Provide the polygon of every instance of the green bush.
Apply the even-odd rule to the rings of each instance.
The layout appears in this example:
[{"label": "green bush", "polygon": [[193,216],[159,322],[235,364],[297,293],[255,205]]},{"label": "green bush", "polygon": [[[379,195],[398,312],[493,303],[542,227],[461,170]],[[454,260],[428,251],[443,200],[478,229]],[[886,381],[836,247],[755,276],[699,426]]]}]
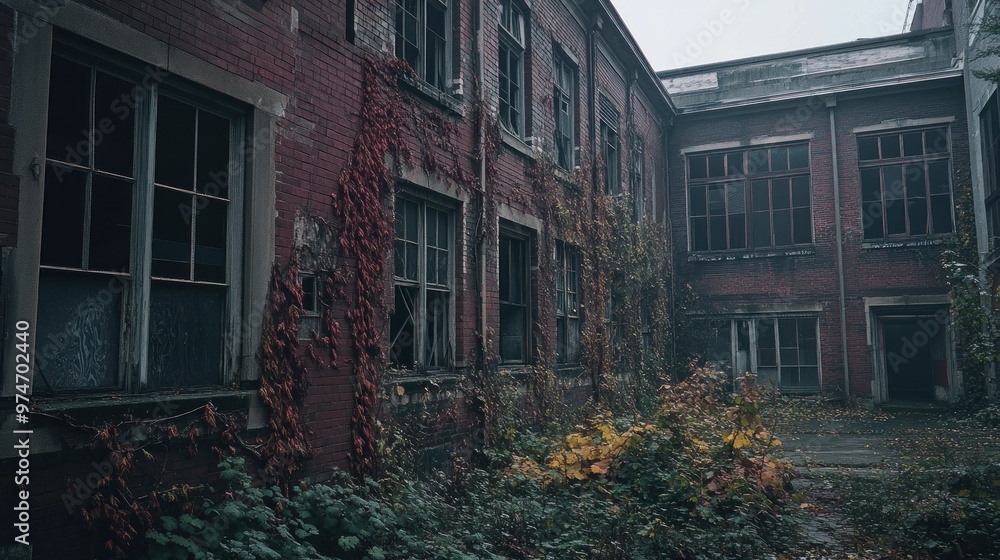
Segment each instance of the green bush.
[{"label": "green bush", "polygon": [[854,478],[848,480],[845,501],[846,510],[865,536],[893,549],[919,557],[946,558],[995,558],[1000,546],[1000,464],[982,464],[961,468],[938,468],[914,467],[894,476],[885,473],[876,478]]},{"label": "green bush", "polygon": [[242,559],[285,558],[492,560],[504,558],[597,559],[679,558],[704,559],[758,558],[785,549],[795,533],[789,516],[785,515],[785,484],[791,469],[776,456],[781,445],[764,431],[752,389],[734,398],[721,389],[725,379],[703,371],[668,392],[659,410],[648,422],[638,418],[610,420],[600,416],[560,437],[525,436],[512,452],[492,455],[499,464],[487,469],[461,470],[451,479],[414,480],[398,472],[379,482],[358,483],[341,474],[328,483],[295,487],[286,498],[276,489],[254,489],[240,459],[228,459],[221,464],[226,491],[219,500],[206,500],[192,512],[176,517],[162,516],[156,530],[148,535],[150,558]]}]

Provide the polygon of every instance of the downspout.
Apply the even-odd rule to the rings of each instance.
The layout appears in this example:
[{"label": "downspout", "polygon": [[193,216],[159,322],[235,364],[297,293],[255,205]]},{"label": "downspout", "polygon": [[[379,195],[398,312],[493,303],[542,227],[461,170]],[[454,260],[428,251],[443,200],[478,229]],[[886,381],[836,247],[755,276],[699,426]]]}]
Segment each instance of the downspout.
[{"label": "downspout", "polygon": [[597,103],[596,92],[596,72],[595,68],[596,62],[597,36],[603,24],[601,19],[598,15],[594,20],[588,37],[588,102],[590,109],[588,113],[589,139],[591,152],[590,157],[592,170],[591,174],[594,193],[598,191],[599,186],[597,182],[597,143],[596,120]]},{"label": "downspout", "polygon": [[[476,30],[474,34],[475,48],[477,55],[476,79],[478,84],[476,94],[479,98],[475,101],[480,104],[478,124],[479,176],[480,205],[479,212],[481,221],[488,218],[485,208],[487,203],[487,157],[485,119],[486,104],[484,90],[484,60],[483,47],[484,11],[483,0],[476,0],[474,19],[476,23]],[[480,342],[480,355],[481,367],[485,368],[486,363],[487,333],[487,306],[485,294],[487,260],[486,255],[487,239],[479,239],[478,262],[479,272],[477,296],[478,303]],[[480,223],[481,231],[490,231],[486,224]]]},{"label": "downspout", "polygon": [[826,104],[829,110],[831,141],[831,151],[833,170],[833,188],[835,203],[836,251],[840,312],[843,370],[844,374],[843,387],[845,398],[850,396],[850,373],[848,355],[847,324],[845,278],[843,256],[843,231],[839,176],[837,132],[835,113],[836,98],[832,97],[827,100]]}]

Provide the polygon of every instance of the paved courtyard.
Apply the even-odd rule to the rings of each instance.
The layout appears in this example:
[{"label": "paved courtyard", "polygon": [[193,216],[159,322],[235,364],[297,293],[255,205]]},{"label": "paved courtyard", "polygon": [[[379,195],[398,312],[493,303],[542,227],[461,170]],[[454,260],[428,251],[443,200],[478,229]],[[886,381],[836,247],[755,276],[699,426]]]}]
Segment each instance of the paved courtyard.
[{"label": "paved courtyard", "polygon": [[795,466],[797,477],[792,484],[798,500],[802,502],[800,517],[807,539],[802,550],[790,558],[815,559],[859,559],[872,560],[892,557],[882,551],[869,549],[856,538],[855,529],[841,512],[845,477],[873,477],[888,476],[912,466],[921,465],[949,466],[1000,461],[1000,430],[979,423],[966,414],[941,411],[920,411],[908,410],[871,412],[861,409],[842,409],[809,401],[778,404],[764,416],[775,434],[782,440],[786,456]]}]

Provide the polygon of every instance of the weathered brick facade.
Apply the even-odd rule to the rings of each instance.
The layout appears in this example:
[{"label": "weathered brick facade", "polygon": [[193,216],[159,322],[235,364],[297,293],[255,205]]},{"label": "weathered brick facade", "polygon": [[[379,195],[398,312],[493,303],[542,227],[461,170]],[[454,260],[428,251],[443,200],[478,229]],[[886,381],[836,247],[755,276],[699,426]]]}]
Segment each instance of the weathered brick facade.
[{"label": "weathered brick facade", "polygon": [[[846,335],[850,394],[880,402],[891,400],[874,368],[891,366],[892,355],[885,361],[887,339],[882,341],[880,314],[927,314],[936,307],[947,309],[947,286],[941,265],[943,252],[954,239],[953,228],[931,235],[866,236],[864,226],[871,203],[863,202],[859,137],[946,127],[950,136],[948,174],[953,185],[968,168],[969,150],[960,70],[952,68],[949,31],[938,31],[896,40],[902,49],[923,50],[923,42],[941,41],[940,60],[919,69],[890,67],[891,59],[880,60],[879,45],[843,45],[662,73],[681,112],[670,134],[670,203],[676,262],[680,280],[691,284],[701,299],[701,312],[718,318],[807,317],[818,322],[820,385],[782,386],[786,389],[842,393],[845,387],[843,331]],[[754,249],[695,250],[688,185],[699,184],[687,167],[694,155],[768,148],[791,143],[808,145],[808,162],[801,175],[808,174],[811,235],[807,241]],[[954,346],[935,358],[947,363],[950,378],[938,380],[937,399],[953,399],[961,392]],[[854,56],[869,57],[873,70],[853,70]],[[924,76],[902,87],[888,78],[903,74]],[[840,236],[838,241],[836,190],[839,190]],[[754,192],[752,205],[769,205]],[[841,316],[841,269],[845,310]],[[730,367],[757,371],[748,363]],[[838,242],[844,265],[838,267]],[[881,222],[881,209],[871,217]],[[837,130],[834,144],[830,128]]]},{"label": "weathered brick facade", "polygon": [[[246,133],[242,228],[238,248],[240,309],[232,311],[243,343],[229,343],[236,354],[223,374],[229,389],[148,393],[135,390],[130,366],[123,366],[126,390],[63,394],[35,386],[32,398],[39,410],[56,417],[65,411],[96,425],[129,413],[143,419],[159,404],[178,414],[211,401],[223,409],[248,414],[248,438],[261,433],[267,413],[256,393],[260,373],[256,354],[272,261],[283,267],[296,247],[306,246],[314,257],[302,269],[322,276],[338,265],[351,279],[356,260],[338,254],[334,237],[322,233],[327,222],[337,226],[330,204],[359,129],[364,61],[394,56],[396,2],[314,1],[94,1],[55,3],[12,0],[0,6],[0,31],[13,40],[14,58],[9,45],[0,49],[0,245],[17,247],[4,255],[4,350],[2,471],[13,472],[16,462],[8,442],[14,423],[13,359],[7,350],[15,321],[34,321],[45,301],[39,301],[39,255],[45,225],[40,225],[46,176],[44,115],[51,84],[63,83],[48,71],[53,52],[94,52],[99,73],[107,56],[140,73],[161,75],[163,87],[191,88],[211,101],[235,106]],[[427,149],[437,161],[478,179],[477,71],[481,62],[485,109],[494,117],[499,111],[500,1],[449,1],[443,91],[419,79],[400,84],[406,100],[406,140],[418,164],[403,166],[396,190],[410,197],[432,199],[456,216],[453,241],[453,366],[440,373],[385,374],[382,416],[418,435],[429,465],[454,452],[467,453],[477,442],[480,420],[458,384],[472,366],[483,324],[495,339],[500,319],[497,237],[487,240],[481,320],[473,251],[478,214],[471,200],[479,184],[454,184],[420,167],[420,154]],[[643,137],[645,165],[644,210],[649,217],[663,217],[665,207],[664,138],[672,106],[617,15],[606,1],[537,0],[528,6],[517,3],[527,16],[524,56],[524,129],[519,136],[506,134],[496,159],[495,203],[501,227],[516,226],[527,235],[536,267],[539,229],[544,226],[528,172],[537,159],[553,152],[553,51],[559,50],[577,71],[572,93],[575,165],[595,160],[592,128],[597,94],[609,97],[619,114],[621,192],[630,192],[632,130]],[[82,524],[66,482],[92,479],[106,458],[72,450],[63,437],[72,431],[59,421],[38,416],[33,425],[31,465],[31,539],[34,558],[90,558],[100,546]],[[314,454],[302,474],[322,480],[336,467],[347,468],[351,445],[351,416],[354,405],[353,348],[344,316],[356,293],[347,282],[347,302],[337,302],[334,317],[343,327],[336,367],[308,367],[309,389],[303,416]],[[188,456],[187,442],[155,450],[162,463],[133,477],[138,495],[166,472],[160,483],[210,481],[216,458],[207,440],[195,457]],[[438,120],[451,129],[450,146],[428,141],[426,124]],[[14,554],[11,510],[0,515],[3,553]],[[592,393],[588,383],[567,372],[567,393],[581,401]],[[35,341],[38,356],[64,347],[53,339]],[[538,299],[537,270],[531,274],[532,307],[553,304]],[[386,302],[393,302],[392,261],[390,257],[385,287]],[[0,484],[5,505],[16,491],[7,475]],[[555,321],[532,330],[546,329],[555,332]]]}]

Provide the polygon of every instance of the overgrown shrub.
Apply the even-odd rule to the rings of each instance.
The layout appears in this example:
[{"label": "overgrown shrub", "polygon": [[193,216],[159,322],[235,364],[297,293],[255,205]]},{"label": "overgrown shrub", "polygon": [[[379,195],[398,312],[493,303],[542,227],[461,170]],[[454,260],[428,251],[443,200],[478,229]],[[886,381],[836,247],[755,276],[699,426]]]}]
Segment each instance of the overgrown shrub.
[{"label": "overgrown shrub", "polygon": [[379,483],[359,484],[342,475],[330,483],[296,487],[287,498],[275,490],[254,489],[240,461],[231,459],[221,464],[229,492],[178,518],[164,517],[149,538],[151,558],[318,558],[371,559],[384,558],[479,559],[520,558],[587,559],[683,558],[700,559],[754,558],[785,549],[794,531],[785,509],[785,487],[791,468],[777,456],[781,444],[765,431],[759,415],[756,390],[749,386],[739,395],[728,395],[724,377],[702,370],[678,386],[666,388],[663,404],[651,418],[613,419],[599,415],[567,435],[545,438],[535,435],[513,442],[516,453],[493,456],[506,459],[500,467],[459,471],[452,479],[413,480],[397,472]]},{"label": "overgrown shrub", "polygon": [[929,468],[925,466],[911,468],[895,476],[883,474],[876,478],[852,478],[846,483],[845,508],[863,535],[885,546],[917,558],[974,558],[978,559],[995,558],[1000,548],[1000,463],[987,463],[958,468]]}]

